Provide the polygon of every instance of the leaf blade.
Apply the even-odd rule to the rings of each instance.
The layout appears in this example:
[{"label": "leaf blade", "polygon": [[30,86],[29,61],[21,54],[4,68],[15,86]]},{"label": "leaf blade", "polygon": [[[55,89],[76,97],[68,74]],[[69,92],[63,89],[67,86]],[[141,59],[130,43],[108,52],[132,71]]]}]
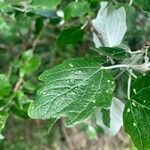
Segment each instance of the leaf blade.
[{"label": "leaf blade", "polygon": [[[75,59],[70,59],[59,65],[45,72],[40,76],[40,80],[44,81],[45,85],[38,91],[37,95],[37,100],[33,103],[31,105],[29,109],[29,113],[30,117],[34,118],[38,118],[47,119],[51,117],[55,118],[66,117],[67,119],[66,124],[70,127],[80,123],[88,119],[94,111],[97,106],[106,108],[111,105],[112,95],[114,88],[114,83],[113,79],[109,73],[104,70],[100,70],[101,64],[97,60],[90,58],[77,58]],[[107,81],[111,81],[108,83]]]},{"label": "leaf blade", "polygon": [[145,150],[150,149],[150,104],[149,100],[150,94],[150,87],[148,83],[150,82],[149,78],[150,76],[149,74],[146,75],[141,77],[136,80],[133,86],[134,88],[134,92],[132,95],[131,100],[128,100],[126,104],[123,117],[125,130],[131,137],[136,147],[141,150]]},{"label": "leaf blade", "polygon": [[98,48],[102,46],[111,47],[121,44],[122,39],[127,30],[126,19],[126,12],[124,8],[125,7],[122,7],[116,10],[110,5],[109,6],[107,2],[101,2],[101,8],[98,13],[97,17],[92,21],[93,29],[94,27],[93,34],[93,40],[96,46],[96,48]]}]

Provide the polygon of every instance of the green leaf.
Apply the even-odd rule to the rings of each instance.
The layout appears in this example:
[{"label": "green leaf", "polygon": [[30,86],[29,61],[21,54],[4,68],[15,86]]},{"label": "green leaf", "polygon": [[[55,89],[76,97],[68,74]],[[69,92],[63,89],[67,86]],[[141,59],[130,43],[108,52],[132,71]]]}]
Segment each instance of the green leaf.
[{"label": "green leaf", "polygon": [[47,119],[52,118],[57,118],[66,117],[66,126],[73,126],[82,122],[86,120],[90,117],[97,107],[106,108],[110,107],[112,99],[112,95],[115,87],[113,77],[106,71],[101,69],[101,64],[98,60],[91,58],[76,58],[74,59],[70,59],[65,61],[61,64],[51,69],[44,72],[39,78],[40,80],[44,81],[44,86],[38,90],[37,95],[37,99],[30,105],[29,110],[29,116],[32,118]]},{"label": "green leaf", "polygon": [[0,134],[3,129],[4,129],[6,121],[8,117],[8,114],[4,112],[0,112]]},{"label": "green leaf", "polygon": [[73,2],[69,3],[67,7],[66,7],[64,12],[64,16],[66,20],[70,19],[72,17],[76,17],[84,15],[84,14],[89,12],[90,10],[90,4],[86,2],[82,1],[84,2]]},{"label": "green leaf", "polygon": [[26,51],[23,55],[21,68],[20,66],[20,75],[22,78],[25,74],[29,74],[36,70],[40,65],[41,63],[40,57],[37,55],[33,55],[33,54],[32,50],[28,50],[30,51]]},{"label": "green leaf", "polygon": [[44,21],[43,18],[38,18],[36,19],[35,28],[35,34],[38,35],[41,31],[42,30],[44,25]]},{"label": "green leaf", "polygon": [[2,2],[0,2],[0,11],[5,11],[10,9],[10,8],[9,4]]},{"label": "green leaf", "polygon": [[124,111],[124,124],[125,130],[131,137],[136,147],[140,150],[149,150],[150,148],[150,98],[150,84],[147,83],[150,83],[150,75],[147,74],[146,76],[143,76],[137,79],[134,84],[134,88],[133,90],[135,94],[132,95],[131,100],[128,100]]},{"label": "green leaf", "polygon": [[108,109],[103,109],[102,107],[101,111],[103,115],[102,116],[102,120],[105,126],[106,125],[108,127],[110,127],[110,109],[106,110]]},{"label": "green leaf", "polygon": [[9,80],[5,74],[0,74],[0,97],[5,97],[9,95],[12,89],[11,90],[11,85],[9,81]]},{"label": "green leaf", "polygon": [[44,7],[42,8],[53,9],[54,8],[61,3],[62,0],[32,0],[32,6],[35,7],[39,8],[37,7],[41,8]]},{"label": "green leaf", "polygon": [[[22,118],[27,119],[28,117],[27,109],[28,111],[27,107],[28,108],[26,105],[27,108],[20,108],[17,106],[13,105],[10,110],[11,110],[12,113]],[[25,104],[29,106],[29,102],[28,104]]]},{"label": "green leaf", "polygon": [[122,7],[116,10],[110,3],[108,6],[108,2],[101,2],[101,8],[98,13],[97,17],[93,20],[92,19],[92,24],[94,29],[93,30],[93,40],[95,44],[96,48],[98,48],[102,46],[109,47],[117,46],[117,45],[121,44],[123,38],[127,30],[126,19],[126,12],[124,8],[125,7]]},{"label": "green leaf", "polygon": [[120,60],[127,58],[129,58],[131,55],[122,48],[118,47],[101,47],[99,48],[92,48],[92,50],[97,51],[95,52],[101,53],[107,56],[111,57],[115,59]]},{"label": "green leaf", "polygon": [[24,89],[31,93],[33,93],[36,89],[36,84],[31,82],[32,81],[26,81],[23,86]]},{"label": "green leaf", "polygon": [[134,96],[137,92],[138,93],[145,88],[148,88],[150,85],[150,75],[148,74],[146,74],[142,76],[137,78],[133,85],[133,91],[134,95],[133,93]]},{"label": "green leaf", "polygon": [[150,1],[148,0],[134,0],[138,3],[137,4],[141,5],[139,6],[141,7],[146,11],[150,11]]},{"label": "green leaf", "polygon": [[72,27],[62,30],[57,40],[57,42],[59,45],[74,44],[79,42],[82,41],[83,35],[83,30],[79,29],[81,28],[77,26],[73,26],[75,27]]}]

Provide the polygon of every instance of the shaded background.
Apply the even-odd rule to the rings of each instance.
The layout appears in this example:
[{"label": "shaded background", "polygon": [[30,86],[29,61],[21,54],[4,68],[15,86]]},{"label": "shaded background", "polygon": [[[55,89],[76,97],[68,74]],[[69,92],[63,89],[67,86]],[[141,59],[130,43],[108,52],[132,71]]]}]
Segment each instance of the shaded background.
[{"label": "shaded background", "polygon": [[[59,120],[48,133],[48,121],[32,120],[29,119],[27,113],[27,102],[35,99],[36,91],[42,84],[38,80],[38,76],[45,70],[59,63],[68,58],[91,55],[95,56],[98,55],[89,48],[95,45],[92,43],[92,37],[89,24],[84,28],[82,37],[75,37],[82,39],[72,44],[61,44],[57,42],[59,35],[64,28],[68,28],[77,25],[82,26],[86,19],[90,20],[95,17],[99,8],[99,1],[97,0],[93,2],[89,1],[90,3],[91,10],[83,16],[72,18],[64,24],[60,25],[62,18],[56,14],[57,10],[64,10],[66,6],[70,1],[66,0],[55,10],[46,10],[22,12],[17,9],[0,7],[0,73],[4,73],[7,74],[14,88],[19,78],[20,71],[23,61],[23,55],[26,50],[34,49],[34,55],[38,55],[41,60],[41,64],[37,70],[26,75],[23,79],[23,81],[19,86],[15,92],[17,93],[13,101],[20,105],[15,105],[11,104],[10,110],[10,114],[6,123],[6,126],[3,132],[5,139],[0,142],[0,149],[13,150],[19,149],[20,150],[65,150],[70,149],[79,150],[83,149],[88,150],[127,150],[133,147],[129,136],[122,130],[113,138],[105,135],[100,127],[96,126],[92,119],[76,127],[70,129],[65,127],[63,119]],[[118,3],[115,0],[116,7],[123,5],[125,6],[127,14],[127,22],[128,30],[124,38],[123,43],[127,45],[134,51],[142,48],[143,45],[150,45],[150,14],[145,12],[135,5],[134,7],[129,7],[128,4]],[[20,6],[13,4],[15,7],[20,8]]]}]

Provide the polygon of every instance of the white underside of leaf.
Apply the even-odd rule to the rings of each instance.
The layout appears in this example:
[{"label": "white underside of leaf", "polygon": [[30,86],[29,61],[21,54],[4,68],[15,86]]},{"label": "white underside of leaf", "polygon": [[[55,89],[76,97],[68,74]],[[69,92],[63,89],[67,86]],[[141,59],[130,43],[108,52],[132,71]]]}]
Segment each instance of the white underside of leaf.
[{"label": "white underside of leaf", "polygon": [[101,9],[100,9],[96,18],[92,20],[92,24],[97,33],[100,35],[103,41],[103,43],[100,41],[98,41],[99,39],[97,35],[93,33],[93,40],[95,44],[96,48],[98,48],[102,46],[102,45],[108,47],[112,47],[121,44],[123,37],[127,30],[126,21],[126,13],[124,7],[122,7],[116,10],[112,10],[111,6],[106,6],[109,4],[106,2],[101,2]]},{"label": "white underside of leaf", "polygon": [[105,133],[111,136],[113,136],[117,134],[123,124],[123,117],[124,103],[122,102],[118,99],[114,97],[113,100],[113,102],[110,109],[110,128],[107,127],[103,122],[101,109],[97,109],[96,114],[96,121],[99,126],[102,127]]}]

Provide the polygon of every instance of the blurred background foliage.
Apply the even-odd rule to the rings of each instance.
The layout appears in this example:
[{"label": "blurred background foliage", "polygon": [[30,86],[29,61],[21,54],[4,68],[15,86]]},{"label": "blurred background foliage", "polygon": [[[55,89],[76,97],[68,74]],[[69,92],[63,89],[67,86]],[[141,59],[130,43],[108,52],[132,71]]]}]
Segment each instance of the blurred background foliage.
[{"label": "blurred background foliage", "polygon": [[[0,143],[0,149],[17,150],[15,149],[26,150],[33,149],[31,150],[64,149],[113,149],[117,150],[126,149],[130,149],[132,145],[128,136],[127,136],[121,131],[117,136],[110,138],[103,134],[103,131],[90,120],[86,123],[71,129],[66,129],[63,124],[63,120],[58,121],[54,127],[48,133],[48,121],[30,120],[27,113],[28,107],[31,101],[35,99],[36,91],[42,84],[38,81],[38,76],[45,70],[61,62],[65,59],[72,57],[76,57],[92,55],[94,56],[98,55],[89,48],[94,46],[92,40],[90,20],[95,17],[99,8],[100,0],[80,0],[77,2],[70,0],[23,0],[0,0],[0,130],[2,134],[0,138],[6,137]],[[133,3],[132,7],[128,5],[129,1],[127,0],[112,0],[112,3],[117,7],[124,6],[127,13],[127,22],[128,30],[123,41],[123,43],[130,47],[132,51],[140,49],[145,45],[150,45],[150,13],[143,10],[149,10],[149,1],[145,6],[140,5],[138,0]]]}]

